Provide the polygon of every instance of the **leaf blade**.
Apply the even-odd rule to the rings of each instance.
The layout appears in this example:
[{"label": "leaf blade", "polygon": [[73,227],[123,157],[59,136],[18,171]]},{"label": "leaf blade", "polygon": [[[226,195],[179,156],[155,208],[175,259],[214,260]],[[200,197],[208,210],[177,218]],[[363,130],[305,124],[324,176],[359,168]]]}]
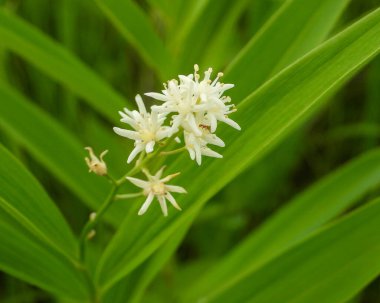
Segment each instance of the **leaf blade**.
[{"label": "leaf blade", "polygon": [[118,121],[114,113],[123,108],[126,104],[125,100],[117,93],[105,82],[68,51],[36,29],[21,19],[8,13],[4,10],[0,10],[0,35],[3,45],[28,61],[56,80],[62,83],[74,92],[79,96],[83,97],[85,101],[102,115],[112,121]]},{"label": "leaf blade", "polygon": [[[89,297],[89,289],[87,283],[79,269],[77,258],[77,245],[69,227],[56,207],[39,184],[10,153],[0,146],[0,158],[2,162],[0,169],[0,231],[0,243],[0,268],[7,272],[50,291],[65,296],[84,299]],[[70,281],[66,283],[55,279],[51,279],[51,275],[63,279],[70,277]]]},{"label": "leaf blade", "polygon": [[[110,187],[106,181],[88,173],[84,158],[86,154],[81,143],[53,119],[9,86],[0,82],[0,125],[25,147],[34,157],[65,185],[91,208],[96,209],[105,197]],[[123,211],[113,209],[107,218],[112,218],[113,222],[121,222],[123,215]]]},{"label": "leaf blade", "polygon": [[140,55],[148,65],[152,67],[162,79],[168,78],[171,74],[173,66],[171,58],[162,41],[154,31],[147,17],[137,4],[129,0],[125,1],[109,0],[98,0],[96,1],[105,14],[126,39],[128,41],[137,49]]},{"label": "leaf blade", "polygon": [[188,302],[220,292],[225,289],[232,287],[250,273],[257,270],[282,253],[308,237],[323,225],[348,208],[369,190],[380,183],[380,150],[375,150],[358,157],[323,179],[296,197],[265,222],[259,229],[254,231],[248,236],[224,258],[209,270],[197,281],[187,289],[183,297]]},{"label": "leaf blade", "polygon": [[[334,224],[329,226],[309,239],[297,246],[245,279],[241,283],[210,302],[224,302],[230,298],[239,301],[253,302],[257,303],[274,302],[285,300],[286,302],[303,303],[321,302],[332,303],[348,300],[380,273],[380,261],[378,257],[380,250],[378,229],[380,213],[380,201],[378,199],[348,215]],[[293,291],[296,284],[300,291]]]},{"label": "leaf blade", "polygon": [[[226,80],[235,83],[239,83],[238,90],[231,92],[232,99],[239,102],[262,84],[272,75],[302,56],[315,47],[325,39],[343,10],[350,0],[330,1],[326,0],[322,1],[313,0],[306,3],[301,0],[294,0],[285,2],[266,24],[262,28],[248,43],[229,65],[226,69]],[[252,68],[255,72],[251,73]]]}]

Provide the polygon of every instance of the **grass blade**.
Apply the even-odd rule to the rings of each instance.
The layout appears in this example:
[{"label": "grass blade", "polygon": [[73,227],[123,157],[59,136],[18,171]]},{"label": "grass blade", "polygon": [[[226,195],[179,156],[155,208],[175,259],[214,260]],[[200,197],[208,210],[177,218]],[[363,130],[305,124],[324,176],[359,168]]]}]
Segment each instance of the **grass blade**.
[{"label": "grass blade", "polygon": [[369,205],[358,210],[332,225],[317,233],[312,237],[284,254],[248,277],[240,283],[214,299],[208,300],[208,302],[231,302],[229,301],[262,303],[277,302],[312,303],[320,302],[333,303],[343,302],[349,299],[372,280],[380,273],[380,261],[378,257],[380,252],[380,235],[378,231],[380,224],[380,201],[378,199]]},{"label": "grass blade", "polygon": [[[5,271],[40,287],[63,296],[83,299],[88,297],[88,286],[82,272],[78,270],[76,242],[67,224],[56,207],[38,183],[9,152],[0,146],[0,158],[2,163],[0,170],[0,268]],[[66,283],[67,278],[71,279]]]},{"label": "grass blade", "polygon": [[[59,124],[21,95],[0,81],[0,125],[28,150],[32,155],[67,187],[88,205],[92,208],[96,209],[105,197],[110,186],[106,181],[92,174],[89,174],[84,159],[86,153],[82,144]],[[123,211],[115,209],[110,213],[108,218],[113,218],[113,222],[121,222],[123,215]]]},{"label": "grass blade", "polygon": [[367,192],[380,183],[380,150],[375,150],[363,155],[326,177],[298,196],[270,219],[265,222],[263,226],[249,236],[225,258],[219,262],[209,271],[185,291],[184,297],[186,302],[193,302],[202,297],[207,297],[231,286],[250,273],[256,270],[282,253],[308,237],[324,224],[335,217],[348,208]]},{"label": "grass blade", "polygon": [[126,101],[105,82],[68,51],[29,24],[15,16],[11,15],[5,11],[0,9],[0,37],[3,46],[11,50],[56,80],[60,82],[86,101],[92,107],[105,117],[112,121],[118,121],[115,113],[126,105]]},{"label": "grass blade", "polygon": [[134,1],[126,0],[127,1],[109,0],[98,0],[96,1],[109,19],[118,29],[121,33],[136,49],[145,62],[155,70],[162,80],[165,80],[172,75],[173,67],[172,60],[162,41],[154,31],[150,23],[150,21],[145,14]]},{"label": "grass blade", "polygon": [[349,0],[340,0],[336,1],[322,0],[311,0],[306,3],[302,0],[292,0],[286,2],[267,22],[255,36],[249,42],[226,69],[226,80],[230,82],[238,84],[237,89],[231,92],[231,97],[235,102],[239,102],[261,85],[272,75],[302,56],[323,41],[331,30],[343,10],[348,4]]}]

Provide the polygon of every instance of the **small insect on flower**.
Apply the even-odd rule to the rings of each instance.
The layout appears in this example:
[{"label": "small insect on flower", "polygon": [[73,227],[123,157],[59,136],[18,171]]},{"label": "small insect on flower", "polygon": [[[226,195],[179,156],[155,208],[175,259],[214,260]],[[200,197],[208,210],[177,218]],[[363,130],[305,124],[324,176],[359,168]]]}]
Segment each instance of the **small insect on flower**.
[{"label": "small insect on flower", "polygon": [[100,155],[100,159],[95,155],[92,148],[90,147],[85,147],[85,148],[89,153],[90,158],[86,157],[85,156],[85,160],[89,168],[89,172],[93,172],[98,175],[101,176],[107,175],[107,166],[103,159],[103,157],[107,154],[108,150],[103,151]]},{"label": "small insect on flower", "polygon": [[155,175],[151,175],[147,169],[143,169],[143,173],[147,176],[147,181],[131,177],[126,177],[129,181],[138,187],[142,188],[143,190],[142,194],[147,197],[144,203],[140,209],[137,215],[142,215],[146,212],[154,198],[156,197],[161,207],[164,216],[168,216],[168,211],[166,202],[166,198],[176,209],[181,210],[180,206],[179,206],[174,198],[170,192],[181,193],[187,193],[183,187],[172,185],[164,184],[180,174],[178,173],[172,174],[162,178],[162,174],[165,167],[162,167]]}]

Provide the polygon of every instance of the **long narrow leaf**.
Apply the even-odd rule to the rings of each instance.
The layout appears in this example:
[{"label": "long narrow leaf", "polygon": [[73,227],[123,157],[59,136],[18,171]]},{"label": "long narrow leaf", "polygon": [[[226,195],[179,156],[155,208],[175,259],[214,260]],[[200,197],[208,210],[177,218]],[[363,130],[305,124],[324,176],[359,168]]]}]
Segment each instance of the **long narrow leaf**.
[{"label": "long narrow leaf", "polygon": [[213,293],[216,293],[236,283],[249,273],[262,266],[273,258],[306,238],[321,226],[348,208],[368,191],[380,183],[380,151],[376,150],[368,153],[351,162],[342,168],[328,176],[298,196],[270,219],[260,228],[249,236],[225,258],[219,262],[210,270],[190,287],[188,287],[184,296],[186,300],[190,302]]},{"label": "long narrow leaf", "polygon": [[[82,144],[59,124],[21,95],[5,84],[0,83],[0,125],[28,150],[32,155],[67,187],[85,202],[90,207],[96,209],[106,196],[110,187],[106,181],[95,175],[89,174],[84,159],[85,153],[83,144]],[[123,217],[123,211],[113,210],[108,218],[112,217],[113,222],[120,222]]]},{"label": "long narrow leaf", "polygon": [[45,192],[34,178],[0,145],[0,156],[1,160],[0,171],[0,196],[5,200],[12,204],[0,203],[0,208],[18,217],[21,223],[21,215],[24,221],[39,232],[44,237],[69,256],[75,258],[76,254],[76,241],[67,224],[58,210]]},{"label": "long narrow leaf", "polygon": [[114,114],[125,105],[126,101],[98,76],[68,51],[23,20],[0,9],[0,37],[2,45],[16,53],[26,60],[40,69],[56,80],[60,82],[66,86],[79,96],[84,98],[85,101],[102,115],[112,121],[118,121]]},{"label": "long narrow leaf", "polygon": [[320,232],[313,237],[295,247],[266,266],[246,278],[235,287],[214,298],[209,298],[208,302],[242,302],[267,303],[276,302],[315,303],[319,302],[330,303],[344,302],[349,299],[372,280],[380,273],[380,235],[378,231],[380,227],[380,199],[366,206]]},{"label": "long narrow leaf", "polygon": [[277,12],[250,41],[247,45],[236,57],[226,70],[226,80],[237,84],[237,89],[231,92],[231,97],[238,102],[239,102],[261,85],[273,74],[291,63],[309,51],[323,41],[331,30],[338,18],[350,0],[343,0],[334,1],[326,0],[311,0],[307,1],[299,0],[292,0],[286,2]]},{"label": "long narrow leaf", "polygon": [[[39,184],[15,158],[0,145],[0,158],[2,164],[0,168],[0,269],[5,271],[29,282],[44,288],[61,296],[66,296],[78,299],[88,298],[88,286],[83,274],[78,268],[76,242],[67,224],[58,210]],[[61,282],[67,279],[67,283]]]},{"label": "long narrow leaf", "polygon": [[110,20],[119,30],[123,35],[137,50],[142,57],[157,73],[164,81],[171,75],[173,64],[172,60],[168,52],[165,48],[162,41],[154,31],[147,17],[134,1],[126,0],[127,1],[109,0],[97,0],[97,2],[106,15]]}]

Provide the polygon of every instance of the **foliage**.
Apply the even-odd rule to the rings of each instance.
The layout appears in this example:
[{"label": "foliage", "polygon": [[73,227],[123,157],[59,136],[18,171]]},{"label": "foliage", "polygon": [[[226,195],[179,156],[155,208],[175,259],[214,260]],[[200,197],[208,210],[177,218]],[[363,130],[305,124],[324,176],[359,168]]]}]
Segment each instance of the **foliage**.
[{"label": "foliage", "polygon": [[[0,268],[0,302],[7,302],[234,302],[377,302],[380,297],[377,278],[380,273],[379,205],[380,151],[375,148],[379,138],[380,62],[376,56],[380,50],[380,4],[376,1],[323,0],[191,1],[149,0],[145,1],[89,0],[6,0],[0,2]],[[186,188],[187,194],[176,197],[183,211],[170,210],[168,217],[163,217],[156,203],[142,217],[136,214],[144,200],[113,200],[119,189],[132,193],[137,190],[122,177],[130,168],[128,176],[138,173],[139,165],[129,166],[126,161],[133,146],[113,133],[112,126],[119,125],[118,110],[134,108],[134,95],[162,89],[160,83],[183,74],[191,74],[196,62],[202,73],[210,66],[225,73],[224,82],[236,85],[229,93],[238,110],[230,116],[242,127],[240,132],[221,124],[217,134],[226,144],[222,159],[204,158],[200,167],[185,154],[165,156],[166,174],[181,173],[174,182]],[[108,179],[89,173],[84,160],[86,145],[98,152],[109,149],[105,159],[109,172]],[[161,167],[163,160],[149,161],[153,173]],[[91,212],[97,212],[97,217],[87,218]]]}]

